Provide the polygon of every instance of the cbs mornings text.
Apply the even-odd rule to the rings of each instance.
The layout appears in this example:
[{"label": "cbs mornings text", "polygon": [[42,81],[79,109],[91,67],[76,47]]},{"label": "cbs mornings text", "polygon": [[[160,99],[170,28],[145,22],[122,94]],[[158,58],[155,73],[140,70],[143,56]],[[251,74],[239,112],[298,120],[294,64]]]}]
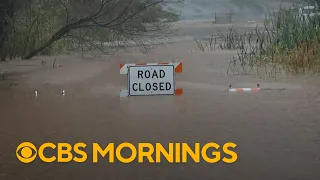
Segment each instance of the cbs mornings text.
[{"label": "cbs mornings text", "polygon": [[[184,143],[171,143],[165,144],[157,143],[153,144],[149,143],[138,143],[137,146],[131,143],[126,142],[118,145],[114,143],[110,143],[105,146],[101,146],[97,143],[91,144],[93,148],[88,148],[87,144],[81,142],[73,144],[67,143],[44,143],[37,147],[32,142],[23,142],[16,148],[16,155],[19,161],[27,164],[32,162],[38,158],[41,161],[47,163],[66,163],[70,162],[83,163],[87,162],[98,163],[102,161],[111,163],[120,162],[125,164],[134,162],[143,163],[159,163],[163,162],[176,163],[188,163],[190,162],[199,163],[203,161],[207,163],[213,164],[221,161],[228,164],[236,163],[239,155],[235,152],[236,144],[232,142],[229,142],[222,145],[212,142],[204,144],[196,143],[192,144]],[[121,154],[127,150],[131,151],[130,156],[125,157]],[[46,155],[44,150],[54,152],[54,155]]]}]

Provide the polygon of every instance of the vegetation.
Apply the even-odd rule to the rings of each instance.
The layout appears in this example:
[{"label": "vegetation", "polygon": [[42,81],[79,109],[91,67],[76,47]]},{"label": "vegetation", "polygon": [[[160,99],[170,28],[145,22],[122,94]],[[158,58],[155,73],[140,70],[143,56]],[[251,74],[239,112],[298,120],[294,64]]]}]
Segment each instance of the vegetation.
[{"label": "vegetation", "polygon": [[268,15],[263,28],[257,26],[254,31],[241,33],[238,32],[231,27],[227,35],[220,34],[214,35],[205,42],[197,41],[198,49],[201,51],[216,49],[216,47],[222,49],[237,50],[237,55],[230,61],[228,73],[231,71],[237,74],[249,74],[255,69],[264,69],[266,74],[272,73],[274,78],[277,71],[284,70],[287,72],[295,74],[314,73],[320,73],[320,19],[319,15],[311,16],[304,16],[295,11],[295,6],[290,9],[286,9],[280,8],[278,12],[273,12]]},{"label": "vegetation", "polygon": [[23,59],[29,59],[38,54],[47,54],[58,53],[64,51],[78,50],[87,51],[97,50],[105,52],[105,42],[114,43],[121,41],[134,41],[143,49],[145,46],[141,35],[150,32],[157,32],[167,28],[161,23],[160,19],[178,20],[179,16],[162,9],[163,5],[168,2],[164,0],[64,0],[1,0],[0,5],[0,57],[3,62],[8,58],[12,59],[20,57]]}]

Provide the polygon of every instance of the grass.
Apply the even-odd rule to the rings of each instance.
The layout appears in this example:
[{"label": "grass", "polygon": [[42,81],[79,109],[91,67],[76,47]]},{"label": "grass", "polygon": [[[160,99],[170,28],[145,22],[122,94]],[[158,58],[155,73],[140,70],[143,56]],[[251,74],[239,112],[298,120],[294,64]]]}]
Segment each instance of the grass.
[{"label": "grass", "polygon": [[267,76],[271,76],[272,73],[274,77],[276,77],[276,73],[282,70],[292,74],[319,73],[320,71],[320,17],[318,16],[311,17],[309,16],[305,17],[295,12],[294,7],[288,10],[280,8],[278,12],[269,13],[264,24],[264,28],[262,29],[257,26],[254,31],[239,33],[232,26],[226,34],[220,32],[203,42],[197,41],[198,50],[203,51],[209,51],[216,50],[217,47],[223,50],[236,50],[237,54],[229,63],[228,73],[231,72],[238,74],[249,74],[255,69],[264,69]]}]

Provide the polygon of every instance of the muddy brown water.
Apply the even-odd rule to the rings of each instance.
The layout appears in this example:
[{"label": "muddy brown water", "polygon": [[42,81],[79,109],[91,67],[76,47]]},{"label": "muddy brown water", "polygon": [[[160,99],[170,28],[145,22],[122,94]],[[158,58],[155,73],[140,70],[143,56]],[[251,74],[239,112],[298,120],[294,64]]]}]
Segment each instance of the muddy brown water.
[{"label": "muddy brown water", "polygon": [[[174,180],[181,179],[251,179],[268,180],[273,179],[300,180],[304,179],[317,180],[320,176],[320,102],[318,84],[316,80],[311,83],[298,80],[293,81],[275,82],[264,81],[260,84],[265,87],[285,87],[286,91],[262,91],[258,93],[228,93],[227,88],[229,82],[239,87],[244,86],[254,86],[256,80],[249,77],[230,76],[218,74],[224,63],[215,63],[219,61],[225,62],[225,53],[195,55],[191,53],[182,55],[170,54],[166,48],[154,57],[161,57],[161,52],[165,53],[167,57],[180,57],[184,63],[184,74],[178,76],[177,85],[185,89],[182,97],[166,96],[118,98],[119,90],[125,86],[125,77],[119,75],[119,62],[125,62],[125,58],[117,57],[119,61],[107,63],[104,69],[98,74],[80,82],[40,86],[38,98],[34,97],[33,88],[23,88],[17,87],[0,90],[0,117],[1,121],[0,130],[0,180],[6,180],[19,179],[24,180],[105,179],[125,180],[130,179]],[[67,142],[71,143],[84,142],[89,145],[95,142],[105,145],[112,142],[118,143],[127,142],[136,143],[140,142],[161,143],[165,145],[171,142],[201,143],[216,142],[221,145],[227,142],[233,142],[237,144],[238,162],[228,165],[221,162],[216,164],[210,164],[203,162],[196,164],[190,158],[187,164],[169,164],[165,162],[158,164],[145,163],[141,164],[134,163],[128,164],[115,163],[110,165],[106,160],[96,164],[88,162],[81,164],[72,163],[62,164],[45,164],[38,160],[28,165],[20,163],[15,156],[15,152],[17,145],[25,141],[30,141],[37,145],[47,142]],[[148,57],[128,55],[132,61],[142,60]],[[61,89],[66,89],[66,96],[60,95]],[[215,59],[214,68],[211,59]]]}]

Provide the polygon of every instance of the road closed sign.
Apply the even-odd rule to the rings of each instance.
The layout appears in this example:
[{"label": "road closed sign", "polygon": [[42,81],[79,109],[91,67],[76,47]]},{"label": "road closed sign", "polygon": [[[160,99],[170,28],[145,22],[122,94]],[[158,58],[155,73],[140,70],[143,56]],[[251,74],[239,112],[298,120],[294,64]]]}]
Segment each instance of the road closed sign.
[{"label": "road closed sign", "polygon": [[133,66],[129,67],[128,74],[128,84],[129,96],[134,96],[167,95],[175,95],[175,67],[172,65],[152,65],[150,66]]},{"label": "road closed sign", "polygon": [[137,96],[143,96],[164,95],[171,95],[180,96],[184,93],[182,88],[176,88],[176,77],[177,73],[182,73],[183,67],[181,62],[160,62],[158,63],[136,63],[120,64],[120,74],[127,75],[127,89],[120,90],[120,97]]}]

